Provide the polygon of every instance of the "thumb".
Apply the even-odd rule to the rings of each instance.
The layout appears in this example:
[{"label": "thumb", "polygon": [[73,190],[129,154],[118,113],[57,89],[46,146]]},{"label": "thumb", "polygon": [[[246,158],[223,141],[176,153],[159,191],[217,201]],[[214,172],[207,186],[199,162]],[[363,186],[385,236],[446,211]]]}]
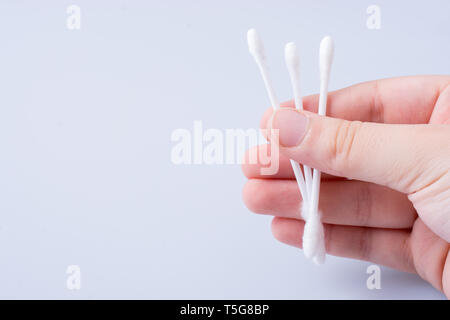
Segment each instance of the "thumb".
[{"label": "thumb", "polygon": [[384,185],[405,193],[413,193],[427,186],[444,174],[449,170],[450,148],[449,140],[450,134],[450,125],[416,125],[384,124],[344,120],[320,116],[314,113],[299,111],[288,108],[282,108],[275,111],[269,123],[271,129],[279,129],[279,142],[280,152],[292,159],[309,166],[330,174]]}]

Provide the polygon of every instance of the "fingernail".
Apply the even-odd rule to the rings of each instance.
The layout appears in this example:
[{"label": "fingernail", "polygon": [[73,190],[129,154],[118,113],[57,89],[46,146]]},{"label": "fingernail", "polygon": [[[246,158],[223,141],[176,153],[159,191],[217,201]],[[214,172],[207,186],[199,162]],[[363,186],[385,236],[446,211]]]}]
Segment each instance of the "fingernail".
[{"label": "fingernail", "polygon": [[277,110],[273,116],[271,129],[279,129],[279,142],[281,146],[288,147],[293,147],[298,145],[303,139],[305,135],[307,129],[308,119],[302,112],[297,111],[293,109],[287,109],[282,108]]}]

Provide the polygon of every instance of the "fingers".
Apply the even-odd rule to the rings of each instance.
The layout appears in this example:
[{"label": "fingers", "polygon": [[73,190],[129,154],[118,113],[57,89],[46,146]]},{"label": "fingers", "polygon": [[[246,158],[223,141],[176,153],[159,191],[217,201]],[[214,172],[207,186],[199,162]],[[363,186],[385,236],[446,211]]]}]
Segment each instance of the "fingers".
[{"label": "fingers", "polygon": [[417,219],[415,223],[411,236],[411,249],[415,267],[419,275],[439,290],[443,291],[449,298],[450,295],[450,244],[446,241],[435,234],[431,229],[427,227],[421,219]]},{"label": "fingers", "polygon": [[432,115],[431,115],[429,123],[446,124],[450,124],[450,82],[449,84],[445,89],[441,90],[441,91],[434,107]]},{"label": "fingers", "polygon": [[[262,144],[249,149],[246,153],[243,161],[242,168],[244,175],[248,178],[277,179],[295,179],[294,173],[289,158],[278,153],[278,157],[271,157],[271,146],[268,144]],[[277,161],[278,165],[273,166],[279,168],[272,174],[267,174],[261,169],[270,167],[273,161]],[[333,176],[326,174],[322,174],[322,180],[331,179],[342,179],[342,178]]]},{"label": "fingers", "polygon": [[[428,123],[436,103],[436,98],[450,83],[450,76],[418,76],[414,77],[406,77],[386,79],[371,81],[358,84],[328,93],[327,110],[327,115],[331,117],[349,120],[356,120],[369,122],[392,123],[409,123],[413,124]],[[318,94],[309,96],[303,98],[303,103],[304,109],[308,111],[317,112],[318,104]],[[261,122],[261,126],[265,128],[266,124],[272,113],[272,109],[266,111]],[[293,100],[282,104],[282,107],[289,107],[294,108]]]},{"label": "fingers", "polygon": [[[341,226],[329,224],[324,224],[326,247],[327,253],[332,255],[368,261],[384,265],[407,272],[416,272],[412,262],[409,241],[409,231],[403,230],[370,228],[362,227]],[[304,227],[304,222],[299,220],[275,217],[272,223],[272,232],[275,238],[284,243],[300,248],[302,248],[302,239]]]},{"label": "fingers", "polygon": [[450,149],[446,137],[450,137],[450,126],[444,125],[393,125],[344,120],[319,116],[313,113],[299,111],[284,108],[276,111],[271,120],[271,128],[279,130],[279,151],[286,156],[299,162],[330,174],[384,185],[404,193],[413,193],[431,184],[449,170]]},{"label": "fingers", "polygon": [[[322,213],[322,221],[330,224],[384,228],[411,228],[417,216],[413,206],[405,195],[381,186],[358,181],[322,181],[319,209]],[[286,218],[301,219],[301,208],[302,200],[295,180],[281,180],[251,179],[245,185],[243,195],[245,204],[251,211],[262,214],[267,214]]]},{"label": "fingers", "polygon": [[[258,177],[272,179],[272,178],[281,179],[295,179],[294,175],[290,161],[286,156],[278,154],[279,155],[272,156],[271,151],[271,145],[267,144],[264,144],[248,149],[244,157],[244,160],[242,165],[242,169],[244,174],[247,178],[253,178]],[[261,169],[269,167],[274,163],[272,162],[278,162],[278,165],[274,165],[279,169],[271,174],[267,174]]]}]

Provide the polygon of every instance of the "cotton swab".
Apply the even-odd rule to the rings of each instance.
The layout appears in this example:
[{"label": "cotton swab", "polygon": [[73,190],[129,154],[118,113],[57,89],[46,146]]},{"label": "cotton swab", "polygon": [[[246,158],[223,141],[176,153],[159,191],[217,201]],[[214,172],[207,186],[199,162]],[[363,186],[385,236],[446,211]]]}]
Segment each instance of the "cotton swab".
[{"label": "cotton swab", "polygon": [[[271,103],[274,110],[280,108],[280,105],[275,93],[269,74],[263,44],[255,29],[250,29],[247,34],[248,46],[250,54],[254,57],[255,61],[259,68],[261,74]],[[303,199],[307,198],[307,190],[306,186],[301,169],[298,163],[291,160],[291,164]]]},{"label": "cotton swab", "polygon": [[[297,110],[303,110],[303,104],[301,92],[300,79],[300,57],[296,44],[291,42],[285,45],[285,59],[287,67],[290,77],[292,85],[294,96],[295,105]],[[310,193],[312,186],[312,182],[311,169],[307,166],[303,166],[303,168],[307,193],[307,199],[302,200],[308,202],[310,197]],[[292,160],[291,159],[291,163],[294,162],[298,167],[298,163]]]},{"label": "cotton swab", "polygon": [[267,92],[271,103],[274,109],[277,109],[281,106],[277,98],[269,75],[264,48],[263,44],[260,38],[255,29],[250,29],[247,34],[248,46],[250,54],[254,57],[255,61],[258,66],[262,76],[265,86]]},{"label": "cotton swab", "polygon": [[[324,233],[323,226],[320,220],[321,216],[318,207],[320,187],[321,173],[319,170],[314,169],[311,194],[310,209],[304,231],[303,244],[305,255],[313,258],[314,262],[321,265],[325,260],[326,251],[325,250]],[[320,45],[319,61],[320,75],[320,89],[318,113],[320,115],[326,115],[328,89],[329,77],[333,58],[334,48],[332,38],[328,36],[323,38]]]}]

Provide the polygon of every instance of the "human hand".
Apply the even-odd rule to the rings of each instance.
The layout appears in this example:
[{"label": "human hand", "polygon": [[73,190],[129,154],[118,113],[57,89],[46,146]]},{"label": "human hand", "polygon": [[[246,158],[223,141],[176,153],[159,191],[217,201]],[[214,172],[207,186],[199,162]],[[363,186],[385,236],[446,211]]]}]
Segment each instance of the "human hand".
[{"label": "human hand", "polygon": [[[303,98],[306,112],[299,112],[293,109],[293,102],[288,102],[275,112],[270,109],[264,114],[261,124],[262,128],[279,129],[279,171],[272,176],[260,175],[260,169],[265,165],[244,163],[243,168],[244,174],[249,178],[243,190],[244,201],[249,209],[257,213],[273,215],[272,230],[274,237],[284,243],[301,248],[304,223],[301,217],[301,197],[288,159],[293,159],[323,172],[319,206],[324,224],[327,254],[370,261],[408,272],[416,272],[450,299],[450,76],[422,76],[379,80],[356,85],[330,93],[328,97],[327,118],[308,111],[317,112],[318,95]],[[261,145],[247,152],[247,160],[252,153],[267,154],[271,150],[267,145]]]}]

